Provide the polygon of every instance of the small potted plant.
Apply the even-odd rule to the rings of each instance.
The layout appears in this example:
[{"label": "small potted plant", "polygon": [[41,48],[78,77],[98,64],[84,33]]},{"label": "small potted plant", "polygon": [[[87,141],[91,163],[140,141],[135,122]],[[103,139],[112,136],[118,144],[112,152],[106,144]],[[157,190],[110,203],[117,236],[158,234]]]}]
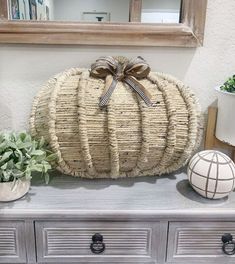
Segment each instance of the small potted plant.
[{"label": "small potted plant", "polygon": [[216,133],[216,137],[220,140],[231,145],[235,146],[235,122],[233,114],[234,114],[235,106],[235,75],[234,75],[228,79],[222,86],[218,87],[216,87],[216,90],[218,94],[218,113],[217,118]]},{"label": "small potted plant", "polygon": [[23,132],[17,133],[9,132],[4,133],[0,133],[0,201],[10,201],[18,199],[25,195],[28,191],[30,186],[30,182],[33,172],[40,172],[44,176],[47,183],[49,182],[49,176],[48,172],[51,168],[50,162],[55,160],[56,156],[46,149],[44,139],[42,138],[38,141],[32,138],[29,133]]}]

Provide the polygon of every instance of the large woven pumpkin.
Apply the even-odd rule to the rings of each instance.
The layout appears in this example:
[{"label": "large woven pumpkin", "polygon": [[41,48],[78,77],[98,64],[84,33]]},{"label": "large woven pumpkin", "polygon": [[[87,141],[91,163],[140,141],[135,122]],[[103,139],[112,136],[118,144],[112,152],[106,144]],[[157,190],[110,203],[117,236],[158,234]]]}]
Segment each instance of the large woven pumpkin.
[{"label": "large woven pumpkin", "polygon": [[111,178],[158,175],[176,170],[186,163],[199,144],[202,132],[201,121],[201,115],[197,101],[192,92],[180,81],[166,74],[150,72],[147,78],[138,80],[151,95],[152,100],[158,104],[148,107],[142,99],[125,83],[119,80],[107,106],[101,108],[98,104],[100,97],[104,90],[107,79],[91,77],[88,69],[73,68],[57,75],[44,86],[34,100],[30,122],[31,132],[34,136],[44,136],[53,150],[59,156],[57,169],[66,174],[90,178]]}]

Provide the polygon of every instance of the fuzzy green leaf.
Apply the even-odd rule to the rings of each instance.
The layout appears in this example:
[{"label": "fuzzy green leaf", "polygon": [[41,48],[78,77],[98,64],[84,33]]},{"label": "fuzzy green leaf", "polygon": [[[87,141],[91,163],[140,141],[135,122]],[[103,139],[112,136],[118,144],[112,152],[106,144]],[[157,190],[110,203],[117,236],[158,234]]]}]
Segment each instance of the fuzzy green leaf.
[{"label": "fuzzy green leaf", "polygon": [[46,161],[51,162],[57,160],[57,155],[55,154],[51,154],[46,157]]},{"label": "fuzzy green leaf", "polygon": [[0,163],[1,163],[7,160],[12,154],[13,153],[12,150],[10,150],[4,153],[3,154],[0,159]]},{"label": "fuzzy green leaf", "polygon": [[17,145],[18,149],[23,149],[30,148],[32,146],[31,142],[19,142]]},{"label": "fuzzy green leaf", "polygon": [[46,184],[48,184],[50,180],[50,177],[48,173],[44,173],[46,174],[44,175]]},{"label": "fuzzy green leaf", "polygon": [[40,141],[39,142],[39,148],[41,148],[45,145],[45,141],[44,137],[41,137]]},{"label": "fuzzy green leaf", "polygon": [[7,169],[7,165],[9,164],[6,163],[4,164],[0,167],[2,171],[3,170],[6,170]]},{"label": "fuzzy green leaf", "polygon": [[27,179],[31,179],[32,175],[32,172],[41,172],[44,177],[45,175],[45,180],[48,184],[49,180],[48,171],[52,168],[49,162],[56,161],[57,156],[50,151],[45,147],[45,140],[42,138],[38,141],[32,138],[31,135],[26,132],[14,133],[9,133],[0,133],[0,182],[17,181],[15,180],[24,177]]},{"label": "fuzzy green leaf", "polygon": [[44,151],[40,150],[35,150],[31,152],[31,155],[39,156],[44,155]]}]

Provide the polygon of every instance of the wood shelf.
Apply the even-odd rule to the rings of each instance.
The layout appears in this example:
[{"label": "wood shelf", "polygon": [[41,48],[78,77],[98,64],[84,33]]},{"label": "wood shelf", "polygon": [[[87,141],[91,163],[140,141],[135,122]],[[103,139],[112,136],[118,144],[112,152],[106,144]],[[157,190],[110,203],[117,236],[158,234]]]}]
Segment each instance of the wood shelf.
[{"label": "wood shelf", "polygon": [[208,117],[206,133],[205,140],[205,146],[204,144],[205,149],[208,149],[219,148],[228,150],[232,152],[232,158],[235,163],[235,146],[230,145],[217,139],[215,135],[216,127],[217,113],[218,109],[217,106],[210,106],[208,109]]}]

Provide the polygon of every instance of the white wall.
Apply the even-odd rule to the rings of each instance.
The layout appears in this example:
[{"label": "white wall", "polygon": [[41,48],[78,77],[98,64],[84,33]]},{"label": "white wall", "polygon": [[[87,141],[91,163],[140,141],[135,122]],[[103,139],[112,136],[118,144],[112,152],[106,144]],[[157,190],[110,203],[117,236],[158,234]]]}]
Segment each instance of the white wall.
[{"label": "white wall", "polygon": [[179,10],[181,5],[181,0],[143,0],[142,3],[142,8],[145,9],[155,9],[172,10]]},{"label": "white wall", "polygon": [[81,0],[54,0],[54,16],[55,20],[59,20],[82,21],[82,12],[92,12],[94,11],[99,12],[107,12],[111,14],[111,21],[120,22],[129,22],[129,0],[85,0],[87,1]]},{"label": "white wall", "polygon": [[87,67],[98,57],[102,55],[124,55],[130,57],[141,55],[149,62],[153,71],[162,71],[172,74],[181,79],[192,88],[197,95],[204,110],[216,97],[213,87],[223,82],[228,76],[233,74],[235,70],[235,15],[234,17],[235,4],[235,0],[208,0],[208,8],[204,47],[195,49],[185,48],[172,48],[122,47],[75,46],[11,45],[0,45],[0,129],[22,129],[26,128],[30,112],[31,104],[33,98],[44,82],[51,76],[67,68],[79,66],[83,67]]}]

